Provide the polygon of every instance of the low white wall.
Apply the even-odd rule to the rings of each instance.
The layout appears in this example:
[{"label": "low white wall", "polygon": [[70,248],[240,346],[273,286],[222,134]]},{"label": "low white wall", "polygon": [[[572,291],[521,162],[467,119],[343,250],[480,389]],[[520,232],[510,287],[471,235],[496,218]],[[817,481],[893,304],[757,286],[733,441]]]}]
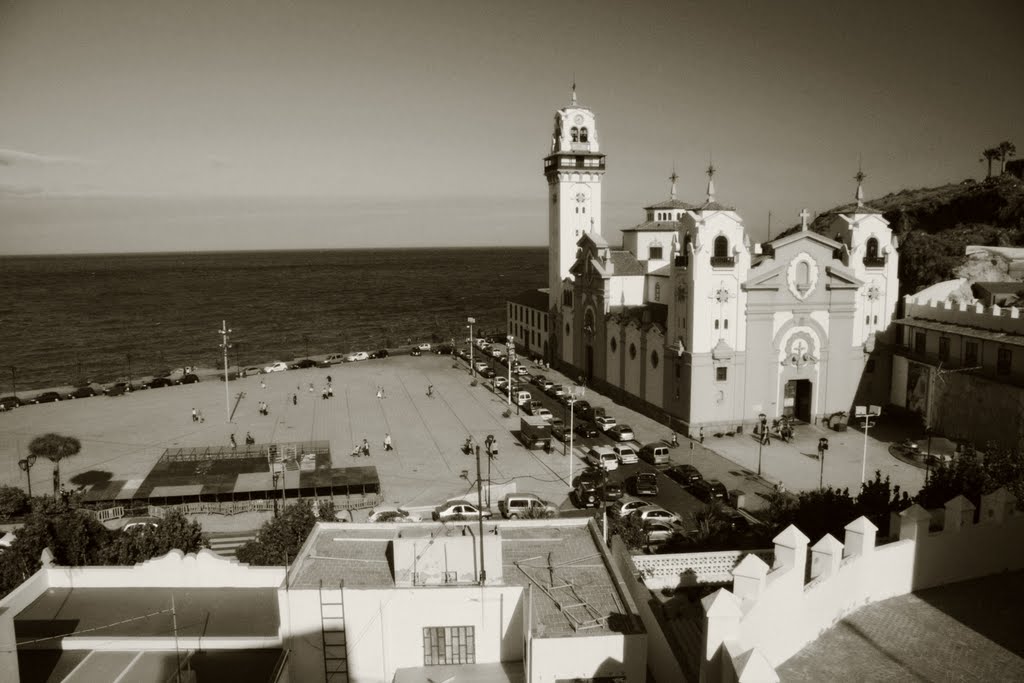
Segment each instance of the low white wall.
[{"label": "low white wall", "polygon": [[958,531],[945,530],[941,532],[929,534],[918,541],[913,577],[913,590],[920,590],[946,584],[1024,568],[1024,514],[1017,514],[999,524],[972,524]]},{"label": "low white wall", "polygon": [[531,640],[531,677],[529,683],[552,683],[557,680],[590,679],[597,677],[623,677],[627,683],[644,683],[646,679],[646,636],[642,634],[627,635],[617,634],[557,638],[535,637]]},{"label": "low white wall", "polygon": [[173,550],[163,556],[132,566],[49,567],[42,570],[48,572],[48,587],[137,588],[162,587],[197,588],[226,587],[242,588],[265,587],[280,587],[285,577],[285,567],[253,567],[219,555],[209,550],[187,555],[178,550]]}]

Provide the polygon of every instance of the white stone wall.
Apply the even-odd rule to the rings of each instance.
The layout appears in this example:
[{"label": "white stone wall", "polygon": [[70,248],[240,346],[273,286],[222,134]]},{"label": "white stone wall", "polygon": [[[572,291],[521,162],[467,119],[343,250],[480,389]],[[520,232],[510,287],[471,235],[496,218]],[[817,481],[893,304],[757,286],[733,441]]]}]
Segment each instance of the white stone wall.
[{"label": "white stone wall", "polygon": [[530,642],[530,652],[531,658],[529,683],[553,683],[558,680],[582,679],[587,680],[598,677],[621,677],[628,683],[644,683],[646,679],[646,636],[641,634],[628,635],[614,634],[553,638],[533,637]]}]

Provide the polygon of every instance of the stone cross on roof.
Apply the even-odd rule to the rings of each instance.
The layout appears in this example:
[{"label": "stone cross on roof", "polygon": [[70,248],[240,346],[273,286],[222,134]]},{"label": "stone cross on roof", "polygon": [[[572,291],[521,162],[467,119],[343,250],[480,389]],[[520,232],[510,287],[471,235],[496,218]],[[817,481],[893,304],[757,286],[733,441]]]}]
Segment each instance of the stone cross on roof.
[{"label": "stone cross on roof", "polygon": [[864,195],[862,186],[863,180],[867,177],[859,167],[857,174],[853,177],[857,182],[856,200],[858,207],[862,207],[864,203]]},{"label": "stone cross on roof", "polygon": [[707,189],[707,201],[712,203],[715,199],[715,190],[713,182],[713,177],[716,171],[713,163],[709,161],[709,165],[706,171],[709,179]]},{"label": "stone cross on roof", "polygon": [[801,220],[801,227],[803,231],[808,230],[808,219],[811,215],[809,211],[805,207],[800,214]]},{"label": "stone cross on roof", "polygon": [[677,190],[676,188],[676,184],[679,177],[676,172],[674,164],[672,173],[669,177],[671,184],[670,199],[676,199]]}]

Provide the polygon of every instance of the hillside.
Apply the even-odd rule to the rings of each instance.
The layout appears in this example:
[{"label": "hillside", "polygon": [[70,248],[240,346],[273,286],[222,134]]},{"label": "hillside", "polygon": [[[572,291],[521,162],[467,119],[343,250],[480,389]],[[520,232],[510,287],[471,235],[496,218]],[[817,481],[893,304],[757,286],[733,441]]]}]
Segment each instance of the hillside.
[{"label": "hillside", "polygon": [[[1024,182],[1008,174],[979,182],[971,180],[939,187],[905,190],[866,202],[870,206],[882,212],[899,238],[901,294],[914,293],[937,282],[960,276],[958,269],[966,265],[965,248],[968,244],[990,246],[1024,246]],[[825,235],[833,214],[850,212],[856,205],[851,203],[830,210],[817,216],[810,226],[814,230]],[[994,268],[988,277],[999,279],[996,275],[1005,271],[1001,264],[992,264]]]}]

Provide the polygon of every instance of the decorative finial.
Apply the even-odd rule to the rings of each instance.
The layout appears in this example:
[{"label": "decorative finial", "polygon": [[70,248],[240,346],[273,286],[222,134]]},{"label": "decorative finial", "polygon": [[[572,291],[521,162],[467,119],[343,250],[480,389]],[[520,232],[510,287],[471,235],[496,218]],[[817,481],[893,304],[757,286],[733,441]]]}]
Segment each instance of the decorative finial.
[{"label": "decorative finial", "polygon": [[862,185],[863,182],[866,177],[862,170],[862,165],[859,157],[858,167],[858,171],[854,178],[857,182],[856,198],[858,207],[863,207],[864,203],[864,197]]},{"label": "decorative finial", "polygon": [[800,212],[801,222],[801,228],[804,232],[808,230],[808,219],[811,215],[809,211],[805,208]]},{"label": "decorative finial", "polygon": [[676,172],[675,164],[673,161],[673,166],[672,173],[669,177],[671,184],[670,199],[676,199],[677,189],[676,183],[679,178]]},{"label": "decorative finial", "polygon": [[715,190],[713,182],[713,177],[716,171],[709,154],[709,165],[706,171],[709,179],[707,189],[707,201],[711,202],[715,201]]},{"label": "decorative finial", "polygon": [[575,73],[573,73],[572,85],[571,102],[572,106],[576,106],[577,102],[576,86],[575,77]]}]

